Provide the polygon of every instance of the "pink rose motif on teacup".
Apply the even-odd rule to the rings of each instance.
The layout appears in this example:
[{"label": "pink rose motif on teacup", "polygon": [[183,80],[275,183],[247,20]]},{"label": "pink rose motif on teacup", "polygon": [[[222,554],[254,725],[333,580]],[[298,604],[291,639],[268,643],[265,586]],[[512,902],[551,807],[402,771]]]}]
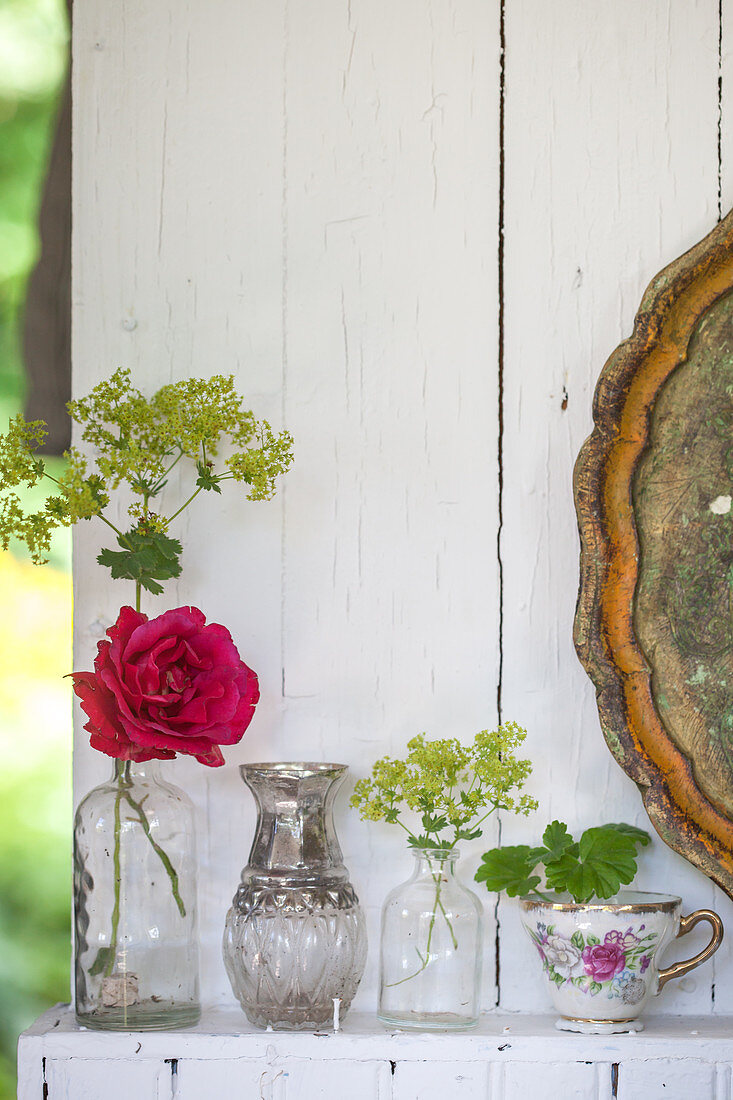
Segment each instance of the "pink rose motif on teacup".
[{"label": "pink rose motif on teacup", "polygon": [[624,969],[626,962],[626,951],[617,943],[597,944],[585,947],[582,953],[582,959],[586,973],[595,981],[601,983],[613,978]]}]

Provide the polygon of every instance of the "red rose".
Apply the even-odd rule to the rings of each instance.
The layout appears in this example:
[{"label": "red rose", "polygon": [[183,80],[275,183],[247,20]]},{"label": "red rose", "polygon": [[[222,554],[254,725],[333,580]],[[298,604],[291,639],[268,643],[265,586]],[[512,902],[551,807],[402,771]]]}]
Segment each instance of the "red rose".
[{"label": "red rose", "polygon": [[206,624],[205,615],[195,607],[183,607],[165,612],[152,620],[128,606],[121,609],[117,622],[106,631],[110,640],[99,641],[93,672],[73,672],[74,690],[90,720],[85,726],[93,747],[113,757],[138,761],[173,758],[179,753],[195,756],[204,765],[219,766],[225,763],[218,745],[238,744],[252,718],[259,695],[257,676],[241,659],[228,630],[219,624]]}]

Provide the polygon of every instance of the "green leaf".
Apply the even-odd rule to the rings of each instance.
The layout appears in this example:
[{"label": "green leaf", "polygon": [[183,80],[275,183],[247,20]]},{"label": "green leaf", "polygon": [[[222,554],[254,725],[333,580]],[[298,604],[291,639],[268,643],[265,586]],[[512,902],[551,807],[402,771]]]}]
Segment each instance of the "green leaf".
[{"label": "green leaf", "polygon": [[566,824],[555,819],[545,830],[542,838],[549,859],[554,860],[560,858],[574,843],[573,838],[569,832]]},{"label": "green leaf", "polygon": [[592,946],[597,945],[601,942],[599,938],[593,934],[589,933],[586,938],[587,945]]},{"label": "green leaf", "polygon": [[438,837],[425,835],[417,837],[411,836],[408,839],[408,846],[414,849],[425,850],[441,850],[447,852],[451,850],[453,845],[445,841],[441,841]]},{"label": "green leaf", "polygon": [[571,942],[578,950],[582,951],[585,946],[583,935],[578,929],[571,937]]},{"label": "green leaf", "polygon": [[547,886],[557,891],[567,891],[575,901],[580,903],[589,901],[592,897],[607,898],[616,894],[622,884],[628,884],[633,880],[637,867],[635,840],[611,827],[604,826],[585,830],[577,847],[577,855],[570,849],[559,859],[546,865]]},{"label": "green leaf", "polygon": [[439,816],[425,812],[422,817],[422,825],[426,833],[437,833],[447,827],[448,823],[446,816]]},{"label": "green leaf", "polygon": [[181,543],[159,532],[144,534],[134,529],[118,537],[117,542],[123,549],[119,551],[103,549],[96,559],[100,564],[110,569],[113,579],[129,579],[139,583],[151,593],[160,594],[163,590],[158,581],[171,579],[180,575],[181,567],[179,558],[182,551]]},{"label": "green leaf", "polygon": [[89,969],[89,974],[93,976],[102,973],[114,956],[114,949],[111,947],[101,947],[98,951],[93,963]]},{"label": "green leaf", "polygon": [[590,992],[593,997],[598,993],[602,991],[602,985],[596,981],[592,981],[590,987]]},{"label": "green leaf", "polygon": [[552,971],[551,978],[552,981],[559,986],[563,984],[566,979],[560,974],[555,970]]},{"label": "green leaf", "polygon": [[536,850],[524,845],[494,848],[482,856],[482,863],[475,875],[475,881],[484,882],[489,891],[505,891],[511,897],[520,896],[532,892],[540,882],[540,876],[531,874],[537,862],[533,857]]},{"label": "green leaf", "polygon": [[634,826],[624,823],[614,823],[603,826],[604,828],[613,829],[622,834],[627,836],[643,846],[647,846],[651,842],[651,838],[648,832]]},{"label": "green leaf", "polygon": [[198,477],[196,481],[196,485],[201,488],[208,491],[212,490],[220,494],[221,489],[218,483],[220,478],[212,473],[210,466],[200,461],[197,464]]}]

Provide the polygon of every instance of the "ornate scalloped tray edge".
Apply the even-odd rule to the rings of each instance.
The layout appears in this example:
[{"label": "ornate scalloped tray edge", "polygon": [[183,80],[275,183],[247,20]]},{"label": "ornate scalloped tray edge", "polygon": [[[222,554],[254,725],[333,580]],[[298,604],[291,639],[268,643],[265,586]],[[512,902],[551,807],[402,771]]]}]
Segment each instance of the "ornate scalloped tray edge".
[{"label": "ornate scalloped tray edge", "polygon": [[[684,717],[697,714],[693,670],[714,660],[690,654],[690,646],[716,652],[715,661],[727,660],[725,624],[700,620],[708,634],[691,642],[675,617],[686,623],[695,610],[683,604],[720,588],[719,577],[696,588],[673,570],[694,567],[693,549],[662,550],[665,538],[684,538],[692,530],[700,556],[700,537],[720,531],[700,509],[702,487],[691,463],[706,450],[684,430],[685,403],[695,392],[680,372],[698,364],[697,385],[712,375],[709,347],[700,343],[733,319],[733,256],[733,211],[705,239],[657,275],[645,293],[630,337],[611,354],[598,381],[593,405],[594,430],[580,451],[574,471],[574,493],[581,542],[580,585],[573,636],[578,655],[596,689],[599,714],[607,744],[621,767],[639,785],[647,813],[661,838],[733,896],[733,795],[733,774],[725,731]],[[684,501],[666,508],[673,469]],[[732,713],[733,678],[724,717]],[[699,394],[691,408],[705,408]],[[639,488],[642,472],[650,483]],[[715,708],[708,698],[704,703],[712,714]]]}]

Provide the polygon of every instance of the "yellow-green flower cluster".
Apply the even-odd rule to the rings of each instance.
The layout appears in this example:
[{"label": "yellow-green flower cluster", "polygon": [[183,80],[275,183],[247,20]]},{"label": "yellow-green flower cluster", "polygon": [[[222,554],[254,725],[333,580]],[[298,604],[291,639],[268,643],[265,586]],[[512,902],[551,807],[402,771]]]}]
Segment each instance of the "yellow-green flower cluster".
[{"label": "yellow-green flower cluster", "polygon": [[223,440],[246,449],[234,455],[226,464],[229,472],[216,475],[220,478],[248,481],[253,486],[249,499],[261,499],[274,495],[274,478],[288,469],[292,461],[292,437],[286,432],[275,435],[266,421],[258,422],[251,411],[243,408],[243,399],[236,391],[233,377],[218,375],[208,379],[188,379],[165,385],[148,400],[132,385],[129,370],[119,369],[110,378],[98,384],[86,398],[70,403],[69,410],[73,419],[83,427],[82,439],[96,449],[98,470],[108,488],[113,490],[125,481],[139,496],[151,497],[161,490],[163,479],[182,456],[209,464]]},{"label": "yellow-green flower cluster", "polygon": [[56,501],[60,500],[64,503],[66,525],[70,525],[81,519],[89,519],[93,516],[100,514],[109,502],[109,496],[99,475],[89,475],[87,461],[78,449],[72,447],[66,454],[67,466],[57,483],[60,491],[60,497],[50,498]]},{"label": "yellow-green flower cluster", "polygon": [[[399,824],[409,834],[409,843],[414,847],[452,848],[460,839],[473,839],[481,835],[481,823],[498,808],[528,815],[537,805],[535,799],[518,793],[531,772],[531,761],[516,758],[516,750],[525,739],[526,732],[514,722],[506,722],[495,731],[481,730],[470,746],[464,746],[456,739],[427,740],[422,734],[408,742],[408,753],[404,761],[383,757],[374,764],[371,775],[357,782],[351,802],[363,819]],[[419,815],[423,829],[419,833],[400,818],[406,810]]]},{"label": "yellow-green flower cluster", "polygon": [[[121,368],[92,389],[88,396],[68,403],[69,415],[82,427],[81,438],[95,454],[92,460],[73,447],[66,453],[67,467],[41,512],[25,516],[17,493],[0,498],[0,545],[7,546],[12,537],[27,544],[35,561],[44,562],[53,529],[98,515],[115,531],[121,551],[113,552],[116,576],[135,578],[139,596],[140,584],[156,592],[161,587],[147,582],[179,575],[180,543],[164,538],[172,520],[202,491],[220,491],[221,481],[239,481],[249,485],[248,499],[269,499],[275,492],[275,478],[288,470],[293,460],[291,436],[286,431],[276,435],[266,421],[258,422],[235,389],[233,376],[216,375],[208,379],[188,379],[166,385],[148,399],[132,384],[129,371]],[[0,436],[0,492],[22,484],[33,486],[47,473],[43,461],[33,454],[47,435],[43,421],[26,422],[21,415],[11,420],[7,434]],[[170,472],[184,458],[192,461],[192,486],[183,503],[166,515],[150,504],[165,488]],[[128,508],[131,529],[123,533],[104,514],[112,492],[124,483],[135,497]],[[223,442],[240,449],[216,470],[213,460]],[[156,571],[147,576],[153,558],[157,560]]]},{"label": "yellow-green flower cluster", "polygon": [[292,438],[285,432],[275,436],[268,422],[263,420],[256,428],[259,445],[236,453],[227,460],[225,464],[234,480],[246,482],[250,487],[248,498],[254,500],[271,498],[275,491],[275,477],[286,472],[292,460]]},{"label": "yellow-green flower cluster", "polygon": [[33,453],[43,442],[47,434],[47,430],[44,421],[26,422],[21,414],[10,419],[7,433],[0,436],[0,491],[24,483],[32,488],[43,475],[45,468],[43,462],[35,457]]}]

